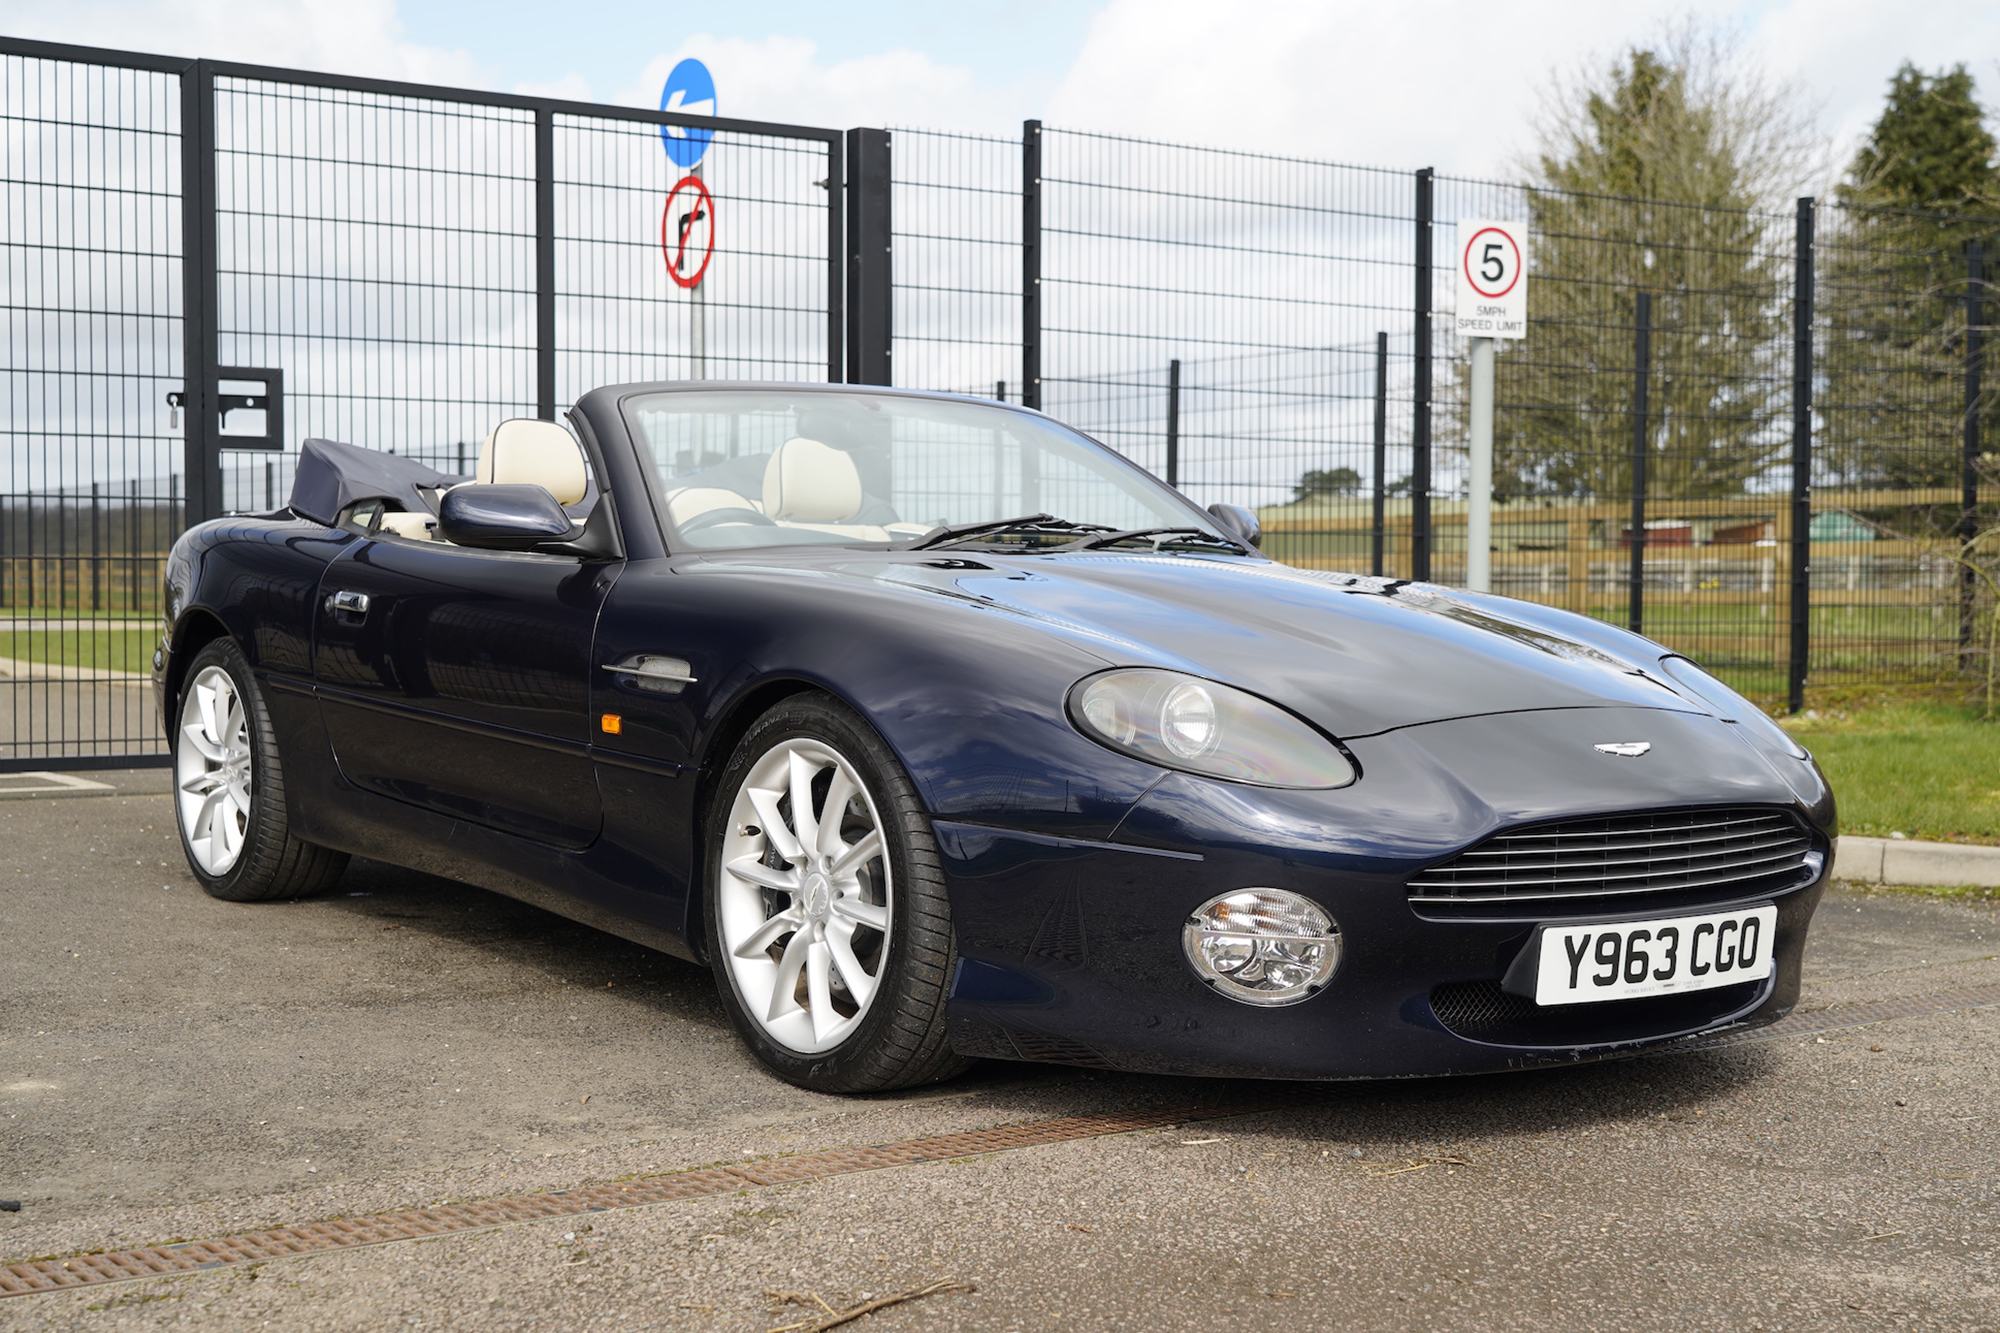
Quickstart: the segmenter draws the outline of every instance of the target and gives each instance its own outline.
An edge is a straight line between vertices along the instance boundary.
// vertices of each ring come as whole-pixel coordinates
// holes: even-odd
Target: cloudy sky
[[[634,0],[573,0],[562,6],[491,0],[0,0],[0,33],[637,104],[656,102],[662,75],[680,56],[699,55],[716,73],[723,114],[825,125],[898,124],[1013,134],[1027,115],[1060,125],[1381,165],[1497,176],[1529,142],[1528,121],[1551,73],[1610,56],[1685,14],[1732,29],[1741,50],[1810,99],[1842,156],[1878,111],[1885,81],[1904,58],[1932,69],[1961,61],[1973,68],[1988,101],[2000,100],[2000,5],[1990,0],[1523,0],[1435,0],[1425,5],[1293,0],[1219,6],[1211,0],[869,0],[840,6],[820,0],[736,0],[717,6]]]

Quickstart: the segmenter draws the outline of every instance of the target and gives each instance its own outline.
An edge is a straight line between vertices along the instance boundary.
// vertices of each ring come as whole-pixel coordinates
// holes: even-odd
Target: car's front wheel
[[[907,1087],[952,1076],[970,1065],[946,1041],[944,1006],[954,954],[949,907],[933,837],[914,788],[894,756],[863,720],[828,695],[810,694],[787,699],[753,724],[725,770],[709,826],[706,913],[717,980],[739,1034],[769,1068],[790,1081],[819,1091],[852,1093]]]
[[[225,636],[202,647],[188,667],[171,738],[177,822],[188,864],[206,892],[220,899],[242,902],[310,896],[331,886],[346,869],[348,855],[296,839],[289,831],[282,764],[263,699],[240,648]]]

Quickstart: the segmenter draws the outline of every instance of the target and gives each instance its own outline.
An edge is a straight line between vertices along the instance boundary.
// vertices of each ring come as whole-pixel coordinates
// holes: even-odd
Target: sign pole
[[[706,376],[706,341],[705,298],[703,284],[698,279],[690,290],[691,306],[691,379],[704,380]],[[690,170],[690,174],[699,179],[703,173],[703,164],[698,162]]]
[[[1493,436],[1495,340],[1489,336],[1470,339],[1470,446],[1466,532],[1467,549],[1466,586],[1476,592],[1491,592],[1491,516],[1493,477]]]
[[[1466,587],[1474,592],[1491,592],[1491,575],[1496,339],[1524,339],[1526,332],[1527,231],[1521,224],[1465,219],[1458,223],[1460,251],[1457,273],[1456,332],[1467,338],[1470,358],[1469,453],[1466,522]]]

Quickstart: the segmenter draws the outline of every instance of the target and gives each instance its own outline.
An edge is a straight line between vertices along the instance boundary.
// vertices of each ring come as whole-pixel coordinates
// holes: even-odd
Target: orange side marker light
[[[622,733],[622,716],[615,713],[606,713],[601,715],[600,724],[601,730],[606,734],[617,735]]]

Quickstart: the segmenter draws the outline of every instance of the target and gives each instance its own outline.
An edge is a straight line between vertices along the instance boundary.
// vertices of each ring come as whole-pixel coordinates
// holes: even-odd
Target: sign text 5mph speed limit
[[[1456,307],[1456,332],[1463,337],[1519,339],[1526,335],[1527,235],[1525,224],[1484,220],[1463,220],[1457,225],[1460,239]]]

